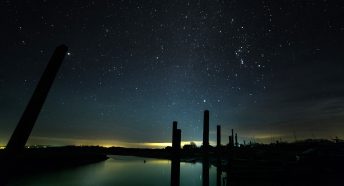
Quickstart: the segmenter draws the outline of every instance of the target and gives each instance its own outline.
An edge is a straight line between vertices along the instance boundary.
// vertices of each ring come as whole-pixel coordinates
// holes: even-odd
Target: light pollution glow
[[[168,146],[172,146],[172,142],[127,142],[118,140],[108,139],[89,139],[67,138],[62,138],[39,136],[33,136],[29,138],[27,145],[29,146],[34,145],[61,146],[71,145],[80,146],[92,146],[115,147],[140,148],[164,148]],[[244,139],[248,143],[251,141],[261,143],[270,143],[279,140],[291,142],[296,140],[294,137],[287,136],[280,134],[276,134],[260,133],[262,134],[257,134],[252,137],[248,137],[253,135],[251,134],[242,136],[238,136],[239,143],[243,143]],[[190,144],[191,141],[195,143],[198,147],[202,145],[202,140],[192,140],[188,141],[186,140],[181,142],[182,147],[187,144]],[[228,143],[227,138],[227,134],[222,137],[222,145],[226,145]],[[6,146],[6,142],[2,140],[0,144],[0,149],[2,149]],[[210,144],[214,146],[217,144],[214,140],[210,140]],[[301,138],[297,138],[297,140],[303,140]]]
[[[84,146],[94,146],[113,147],[117,147],[138,148],[164,148],[168,146],[172,146],[171,142],[141,142],[143,143],[135,142],[126,142],[115,140],[105,140],[91,139],[93,140],[85,139],[61,138],[40,137],[36,136],[31,136],[27,144],[28,145],[40,145],[51,144],[51,146],[63,146],[67,145]],[[193,141],[197,146],[201,146],[202,142],[203,141]],[[182,141],[181,146],[188,144],[192,141]],[[210,144],[215,144],[215,142],[210,140]]]
[[[39,136],[31,136],[28,141],[27,146],[43,145],[50,146],[64,146],[68,145],[83,146],[92,146],[115,147],[138,148],[147,148],[158,149],[164,148],[171,145],[171,141],[143,142],[129,142],[112,139],[98,139],[64,138],[53,137]],[[296,133],[292,134],[292,133],[285,134],[276,132],[275,133],[267,132],[254,132],[256,133],[248,132],[239,132],[238,137],[239,144],[243,144],[245,140],[246,144],[251,142],[267,144],[277,142],[275,141],[292,142],[311,138],[314,139],[324,139],[321,135],[319,136],[308,136],[304,134]],[[226,145],[228,142],[228,134],[230,134],[230,130],[225,130],[222,133],[221,145]],[[199,148],[202,144],[202,140],[185,140],[180,143],[182,147],[187,144],[190,144],[191,141],[195,143]],[[0,142],[0,149],[4,149],[8,141],[3,139]],[[214,140],[210,140],[210,144],[215,147],[216,143]],[[330,136],[325,139],[334,139],[336,137]],[[342,134],[337,136],[340,138],[343,138]],[[214,130],[209,132],[214,135]]]
[[[39,136],[33,136],[29,138],[27,145],[30,146],[38,145],[59,146],[73,145],[78,146],[91,146],[114,147],[138,148],[164,148],[168,146],[172,146],[172,142],[128,142],[116,140],[94,139],[88,139],[66,138],[55,138]],[[244,139],[248,143],[251,141],[261,143],[270,143],[276,140],[281,140],[291,142],[295,140],[295,139],[288,138],[284,135],[261,134],[253,136],[255,138],[249,137],[238,137],[239,143],[243,143]],[[193,141],[198,147],[202,145],[202,141],[200,140]],[[3,140],[0,144],[0,149],[4,149],[6,145]],[[182,141],[181,144],[182,147],[187,144],[190,144],[191,141]],[[216,142],[210,139],[210,145],[216,146]],[[223,141],[222,139],[222,145],[226,145],[228,141],[227,140]],[[301,138],[297,140],[302,140]]]

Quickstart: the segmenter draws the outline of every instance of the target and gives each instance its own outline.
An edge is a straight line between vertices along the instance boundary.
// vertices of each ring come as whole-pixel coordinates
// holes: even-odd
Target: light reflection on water
[[[9,185],[14,186],[24,185],[33,186],[47,186],[45,185],[54,186],[61,186],[59,185],[74,186],[80,185],[87,186],[105,186],[109,185],[128,186],[134,185],[136,186],[140,185],[159,186],[170,185],[171,181],[171,161],[167,160],[152,159],[146,158],[118,156],[111,156],[111,158],[105,161],[80,167],[41,174],[21,178],[16,180]],[[202,185],[202,163],[186,163],[180,162],[180,185],[189,186],[198,185],[196,186]],[[216,167],[211,166],[209,170],[209,185],[216,185]]]

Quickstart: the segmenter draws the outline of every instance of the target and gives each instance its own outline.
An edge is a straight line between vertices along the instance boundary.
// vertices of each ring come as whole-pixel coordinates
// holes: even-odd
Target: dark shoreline
[[[5,151],[0,149],[0,160],[2,165],[8,165],[1,167],[2,175],[8,175],[9,172],[15,172],[9,177],[15,177],[17,176],[76,167],[102,161],[109,159],[108,155],[135,156],[145,158],[168,159],[172,161],[195,163],[204,163],[204,160],[208,161],[210,165],[220,168],[221,172],[225,172],[231,177],[231,181],[238,182],[246,181],[287,180],[301,180],[305,183],[310,180],[318,182],[329,181],[335,184],[340,183],[342,168],[344,165],[344,143],[335,143],[327,141],[306,141],[297,143],[286,143],[265,145],[259,144],[230,148],[222,145],[221,149],[215,148],[211,148],[207,154],[203,153],[202,148],[185,149],[175,152],[171,148],[159,149],[146,149],[132,148],[112,147],[108,148],[96,146],[75,146],[36,148],[27,148],[20,156],[12,157],[6,161]]]

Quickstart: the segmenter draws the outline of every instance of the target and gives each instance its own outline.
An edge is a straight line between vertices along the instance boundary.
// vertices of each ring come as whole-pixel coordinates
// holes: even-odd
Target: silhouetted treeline
[[[220,148],[209,146],[210,156],[219,156],[226,157],[228,154],[231,158],[250,159],[254,159],[258,160],[267,159],[292,160],[300,159],[315,153],[320,156],[320,155],[327,156],[339,154],[344,154],[344,142],[336,142],[328,140],[306,140],[291,143],[283,142],[267,144],[252,143],[254,144],[241,145],[237,147],[232,147],[229,145],[218,147]],[[28,154],[38,156],[43,153],[57,156],[66,153],[66,154],[71,153],[77,154],[78,153],[84,153],[108,155],[120,155],[137,156],[161,158],[169,158],[174,152],[172,147],[166,147],[163,149],[127,148],[123,147],[109,147],[109,148],[98,146],[71,146],[57,147],[36,146],[25,149],[26,155]],[[193,144],[186,144],[180,151],[180,157],[193,157],[202,155],[202,146],[198,147]],[[4,150],[0,150],[0,156],[2,155]],[[328,152],[323,154],[320,152],[324,152]]]

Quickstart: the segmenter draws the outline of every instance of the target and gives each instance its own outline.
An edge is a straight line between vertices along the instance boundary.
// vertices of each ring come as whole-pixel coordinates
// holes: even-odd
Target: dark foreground
[[[7,157],[3,151],[0,151],[2,184],[5,184],[4,180],[22,175],[35,174],[42,172],[60,169],[72,168],[78,166],[102,161],[107,159],[107,155],[137,156],[172,160],[172,166],[179,165],[180,162],[190,162],[188,163],[202,162],[204,167],[215,166],[219,172],[225,172],[227,176],[225,180],[219,181],[228,185],[275,185],[279,183],[278,185],[342,185],[342,180],[344,161],[344,144],[340,142],[335,143],[323,140],[319,141],[309,140],[296,143],[281,143],[266,145],[257,144],[235,147],[222,146],[221,148],[213,148],[209,149],[208,153],[204,153],[204,149],[191,147],[187,146],[176,153],[171,148],[159,149],[132,149],[116,147],[109,148],[99,147],[76,147],[72,146],[64,147],[33,148],[27,149],[20,156],[14,157]]]
[[[36,174],[48,171],[53,171],[62,169],[71,168],[78,166],[99,162],[108,159],[106,155],[96,152],[86,151],[80,148],[37,148],[33,149],[27,149],[19,155],[10,157],[6,154],[4,150],[0,151],[0,162],[1,166],[0,175],[0,185],[6,185],[9,179],[14,179],[19,176],[27,175]]]

